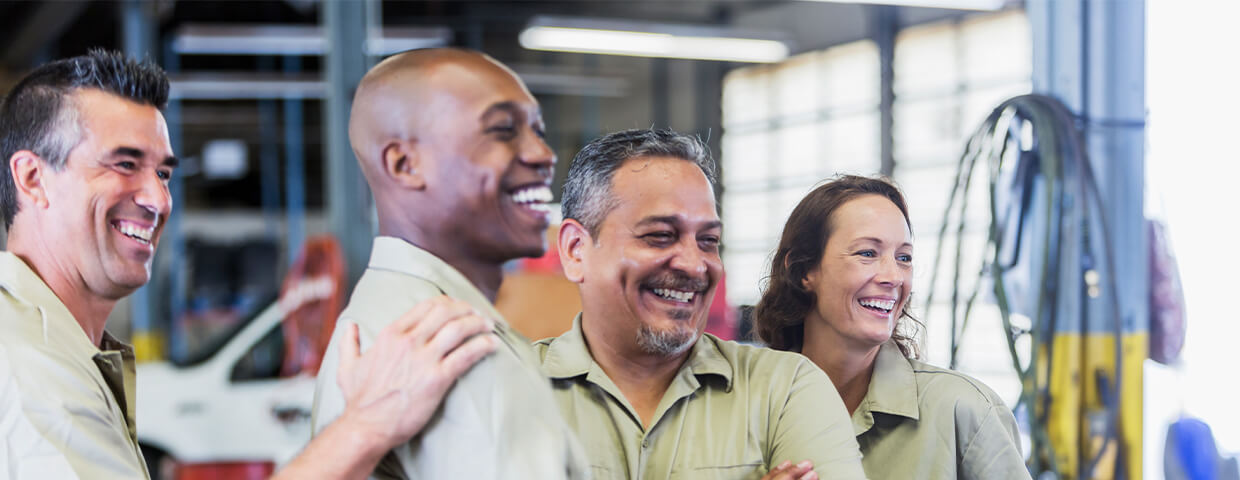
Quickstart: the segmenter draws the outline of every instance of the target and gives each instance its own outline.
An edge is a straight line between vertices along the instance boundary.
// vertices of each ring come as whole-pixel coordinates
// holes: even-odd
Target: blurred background
[[[890,175],[907,194],[915,240],[915,315],[924,323],[923,358],[980,377],[1015,408],[1035,478],[1234,478],[1240,437],[1231,349],[1240,333],[1235,313],[1220,305],[1240,261],[1228,246],[1236,237],[1234,179],[1240,178],[1240,157],[1230,148],[1240,99],[1233,19],[1240,17],[1237,2],[1137,0],[869,0],[861,2],[784,0],[340,1],[62,0],[0,3],[6,49],[0,56],[0,88],[7,89],[34,65],[104,47],[155,60],[172,76],[172,100],[165,112],[174,149],[184,160],[173,181],[175,210],[159,247],[153,281],[115,309],[108,327],[135,344],[140,359],[138,425],[153,472],[164,478],[262,478],[307,442],[312,378],[325,337],[368,256],[375,225],[369,193],[352,157],[345,129],[352,90],[368,68],[386,55],[409,49],[453,45],[482,50],[514,69],[541,102],[549,143],[558,154],[555,192],[576,149],[603,133],[628,128],[671,128],[704,138],[720,163],[726,283],[715,300],[709,331],[747,341],[748,305],[756,304],[782,224],[794,205],[819,182],[838,173]],[[542,258],[513,262],[497,304],[515,326],[533,340],[562,333],[580,306],[575,287],[561,277],[555,251]],[[1066,114],[1047,120],[1027,101],[1053,98]],[[1060,148],[1066,131],[1076,150]]]

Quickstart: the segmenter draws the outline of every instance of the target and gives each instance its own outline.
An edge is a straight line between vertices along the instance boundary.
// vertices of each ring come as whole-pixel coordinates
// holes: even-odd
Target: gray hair
[[[698,137],[682,134],[668,129],[631,129],[608,134],[592,141],[577,153],[569,167],[561,201],[563,218],[576,220],[582,224],[592,236],[597,236],[603,220],[619,203],[611,192],[612,180],[617,170],[630,158],[659,156],[679,158],[695,164],[703,172],[713,188],[716,184],[715,163],[710,154],[709,149]]]

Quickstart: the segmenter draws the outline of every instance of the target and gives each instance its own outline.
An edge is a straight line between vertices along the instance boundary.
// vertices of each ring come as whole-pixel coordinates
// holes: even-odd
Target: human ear
[[[426,179],[421,168],[421,157],[412,141],[406,141],[392,140],[382,149],[381,160],[384,173],[400,185],[413,190],[423,190],[426,186]]]
[[[593,241],[587,229],[576,220],[570,218],[563,220],[559,230],[557,245],[560,257],[560,261],[566,278],[575,283],[581,283],[584,279],[584,249]]]
[[[804,291],[813,291],[815,286],[818,282],[819,272],[819,268],[815,267],[799,279],[800,285]],[[791,252],[786,256],[784,258],[784,271],[787,272],[790,270],[790,258]]]
[[[46,165],[38,155],[28,150],[21,150],[13,154],[9,160],[10,173],[15,186],[19,206],[23,199],[41,208],[46,208],[49,203],[48,196],[43,183],[43,175]]]

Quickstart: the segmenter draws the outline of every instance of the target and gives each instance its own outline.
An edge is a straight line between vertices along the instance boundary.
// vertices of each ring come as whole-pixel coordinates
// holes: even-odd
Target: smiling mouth
[[[667,300],[680,303],[688,304],[692,303],[697,294],[696,292],[661,288],[649,289],[653,293],[658,297]]]
[[[890,314],[894,308],[896,303],[895,300],[863,299],[857,301],[864,308],[882,314]]]
[[[545,214],[551,212],[551,208],[549,204],[554,198],[549,185],[542,184],[532,186],[522,187],[512,191],[509,195],[510,199],[517,205],[524,208]]]
[[[150,245],[154,230],[154,227],[145,227],[123,220],[118,220],[111,223],[113,229],[143,245]]]

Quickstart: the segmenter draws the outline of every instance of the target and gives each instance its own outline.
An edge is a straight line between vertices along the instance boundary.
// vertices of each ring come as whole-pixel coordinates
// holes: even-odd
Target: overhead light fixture
[[[963,10],[992,11],[1002,9],[1008,0],[807,0],[830,3],[843,3],[900,6],[911,7],[933,8]]]
[[[179,54],[216,55],[323,55],[329,46],[322,27],[310,25],[216,25],[190,24],[177,29],[172,42],[172,49]],[[382,56],[412,49],[445,46],[451,41],[452,31],[445,27],[383,27],[381,36],[367,41],[366,54]]]
[[[540,16],[534,18],[519,36],[519,42],[525,49],[615,55],[764,63],[778,62],[788,57],[790,50],[788,43],[779,35],[726,28],[564,17]]]

